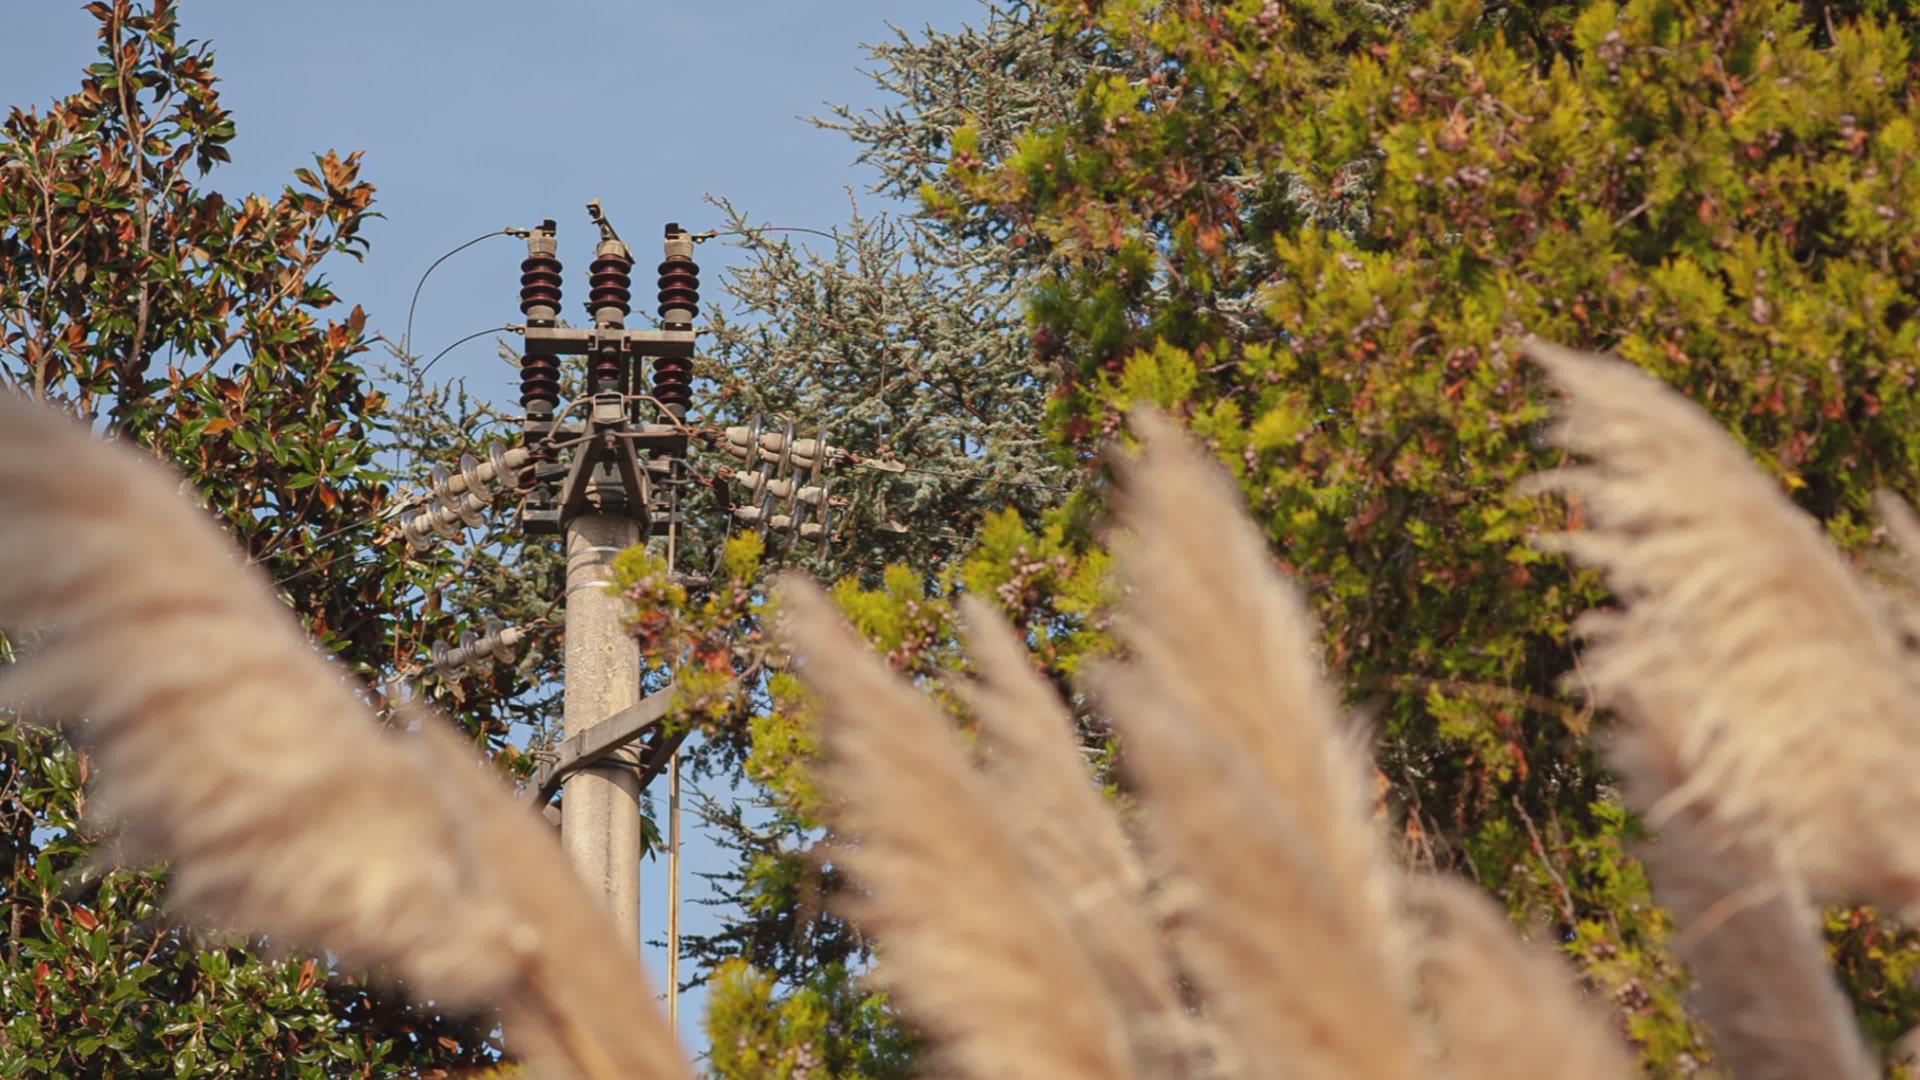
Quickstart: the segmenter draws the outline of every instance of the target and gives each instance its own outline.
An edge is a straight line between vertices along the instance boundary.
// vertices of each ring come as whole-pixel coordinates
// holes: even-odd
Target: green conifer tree
[[[1062,34],[1147,57],[1156,75],[1142,82],[1091,76],[1070,122],[1028,132],[1011,154],[953,165],[962,196],[932,204],[940,214],[1023,220],[1066,265],[1037,288],[1033,306],[1064,384],[1049,429],[1068,445],[1088,446],[1128,402],[1146,397],[1181,412],[1238,476],[1280,559],[1313,589],[1331,661],[1378,717],[1381,776],[1409,858],[1469,872],[1523,920],[1566,944],[1658,1073],[1689,1069],[1706,1055],[1684,1011],[1685,981],[1628,847],[1636,833],[1584,746],[1593,717],[1553,675],[1574,666],[1569,618],[1603,597],[1594,580],[1527,546],[1531,533],[1581,525],[1580,509],[1523,496],[1513,482],[1555,461],[1537,437],[1544,393],[1514,359],[1524,332],[1616,352],[1681,387],[1725,422],[1846,548],[1862,546],[1870,491],[1913,488],[1912,362],[1916,188],[1911,23],[1872,5],[1816,12],[1797,4],[1575,3],[1519,7],[1452,0],[1403,8],[1283,3],[1054,5]],[[1908,977],[1917,944],[1865,909],[1831,914],[1832,943],[1872,1034],[1890,1041],[1920,1018]],[[1271,251],[1270,263],[1235,257],[1249,243]]]
[[[1811,9],[1791,3],[1330,4],[1251,0],[1194,6],[1115,0],[1016,11],[1055,57],[1080,57],[1071,101],[1009,132],[998,109],[973,101],[974,123],[923,133],[913,104],[851,131],[906,152],[926,229],[951,251],[988,253],[1018,237],[1026,339],[1051,395],[1044,428],[1076,494],[1057,511],[995,521],[972,551],[933,573],[904,568],[840,588],[842,606],[898,668],[923,677],[954,668],[949,597],[959,587],[991,592],[1036,641],[1050,673],[1062,681],[1103,643],[1099,545],[1079,527],[1102,496],[1094,454],[1130,403],[1146,399],[1178,412],[1236,474],[1284,566],[1311,590],[1331,664],[1378,727],[1377,783],[1406,860],[1472,875],[1537,934],[1562,942],[1658,1075],[1708,1068],[1712,1053],[1687,1015],[1685,975],[1630,849],[1639,832],[1586,747],[1597,718],[1555,675],[1575,666],[1570,618],[1605,597],[1595,580],[1528,546],[1533,533],[1581,526],[1581,510],[1516,493],[1515,481],[1556,461],[1538,436],[1545,392],[1515,361],[1525,332],[1620,354],[1679,386],[1715,413],[1847,549],[1867,543],[1866,499],[1877,486],[1913,493],[1914,214],[1918,213],[1911,20],[1878,4]],[[1920,1019],[1910,976],[1920,945],[1870,910],[1830,912],[1830,944],[1869,1032],[1885,1047]],[[809,750],[804,708],[760,724],[772,754]],[[1096,767],[1112,752],[1096,716],[1083,727]],[[933,84],[899,77],[909,103]],[[746,1021],[716,1014],[716,1040]]]

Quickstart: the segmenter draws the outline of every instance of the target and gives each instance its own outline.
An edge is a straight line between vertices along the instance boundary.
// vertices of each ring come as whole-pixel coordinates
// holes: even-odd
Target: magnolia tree
[[[0,384],[99,423],[109,434],[166,460],[278,590],[319,646],[346,667],[376,681],[419,669],[431,640],[456,637],[468,618],[456,599],[466,577],[456,554],[409,554],[389,527],[396,496],[386,470],[397,438],[388,398],[362,364],[370,335],[360,308],[344,309],[322,275],[332,260],[359,257],[374,196],[353,155],[323,154],[274,196],[228,197],[206,186],[235,130],[220,101],[210,48],[184,38],[175,4],[120,1],[87,5],[98,26],[100,59],[85,71],[78,91],[43,108],[14,108],[0,126]],[[112,867],[84,810],[93,761],[61,731],[7,724],[0,729],[0,1072],[23,1075],[407,1075],[493,1060],[487,1024],[453,1023],[311,956],[267,962],[223,939],[206,940],[157,916],[160,870]],[[500,747],[513,714],[502,708],[525,684],[504,670],[422,685],[447,701],[470,732]]]

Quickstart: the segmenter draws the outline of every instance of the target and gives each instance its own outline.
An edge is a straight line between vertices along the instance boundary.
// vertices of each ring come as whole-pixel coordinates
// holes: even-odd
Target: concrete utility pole
[[[521,445],[437,478],[431,505],[403,523],[410,542],[424,543],[478,524],[493,495],[487,485],[509,473],[523,498],[519,520],[528,537],[558,537],[566,554],[564,735],[531,783],[533,799],[542,808],[559,792],[562,842],[584,880],[602,896],[619,927],[637,947],[642,793],[651,779],[671,767],[683,736],[666,731],[670,690],[641,697],[642,654],[624,624],[625,602],[606,592],[614,558],[627,547],[662,537],[676,582],[698,589],[705,581],[674,569],[690,446],[697,442],[735,461],[707,482],[734,525],[826,551],[834,522],[829,467],[899,468],[828,446],[825,432],[799,439],[789,418],[775,431],[753,424],[721,430],[688,428],[699,279],[692,236],[675,224],[666,225],[658,276],[659,329],[630,329],[632,254],[595,202],[587,210],[600,235],[590,270],[589,329],[559,325],[563,280],[553,220],[527,231],[520,292],[525,347],[520,369]],[[453,646],[435,644],[435,666],[449,669],[506,653],[528,630],[504,628]],[[583,386],[563,407],[560,359],[584,357]],[[677,848],[678,775],[670,770],[669,836]],[[670,912],[670,939],[678,935]]]
[[[679,747],[685,734],[667,731],[670,688],[642,698],[642,652],[624,625],[626,602],[606,591],[618,553],[657,536],[664,540],[668,571],[679,584],[698,590],[706,581],[675,568],[691,445],[698,444],[732,461],[703,479],[732,527],[786,539],[788,555],[803,544],[825,554],[832,539],[835,506],[830,471],[852,467],[901,473],[901,463],[862,457],[828,443],[826,430],[798,438],[792,418],[717,429],[688,427],[699,281],[694,238],[676,224],[667,224],[658,272],[658,330],[628,329],[633,255],[594,202],[587,210],[600,235],[590,270],[589,329],[559,325],[563,278],[554,222],[503,231],[526,239],[519,298],[525,324],[519,400],[525,411],[519,447],[492,446],[485,461],[463,455],[458,473],[436,466],[428,503],[400,522],[409,545],[420,547],[479,526],[506,480],[522,498],[519,520],[528,537],[558,537],[566,556],[563,735],[529,785],[533,802],[561,825],[562,842],[582,878],[603,900],[630,946],[638,950],[642,791],[664,770],[668,773],[668,983],[676,982],[678,937]],[[433,666],[446,675],[473,665],[511,662],[514,647],[547,624],[544,617],[535,625],[504,627],[489,618],[482,634],[463,633],[458,644],[432,643]],[[561,357],[585,358],[580,390],[563,407]],[[676,1017],[677,995],[669,995],[669,1017]],[[558,815],[547,804],[564,792]]]
[[[690,237],[676,225],[667,226],[659,284],[660,330],[628,330],[633,255],[594,202],[587,209],[600,234],[590,272],[592,329],[558,327],[562,278],[553,222],[530,231],[522,275],[521,308],[527,318],[521,376],[524,446],[532,459],[520,485],[528,492],[521,520],[530,534],[561,534],[566,558],[563,759],[539,779],[542,802],[560,786],[562,842],[584,880],[602,896],[622,932],[637,948],[642,815],[639,800],[646,781],[678,744],[659,733],[665,702],[641,702],[641,650],[624,625],[625,603],[605,590],[618,552],[677,526],[676,485],[684,482],[688,435],[682,422],[688,405],[698,281]],[[566,354],[586,357],[586,394],[561,410],[558,358]],[[652,357],[655,380],[648,393],[642,367]],[[650,726],[656,735],[652,745],[634,745]],[[569,461],[554,460],[560,448],[571,449]]]
[[[565,673],[563,735],[574,736],[636,704],[640,698],[641,662],[638,643],[622,624],[625,602],[605,589],[615,554],[640,540],[637,522],[619,513],[586,513],[574,518],[566,527]],[[569,775],[562,788],[561,840],[581,877],[604,898],[621,931],[637,949],[639,909],[639,862],[642,851],[639,758],[635,749],[622,745],[601,761]]]
[[[601,489],[591,511],[577,513],[562,523],[566,558],[564,736],[578,734],[638,702],[642,672],[638,642],[623,628],[623,602],[606,591],[615,555],[643,539],[646,500],[613,500]],[[635,751],[623,746],[601,761],[574,774],[563,785],[561,840],[582,879],[603,896],[622,934],[636,947],[639,939],[639,865],[642,849],[640,787]],[[622,331],[631,292],[618,278],[631,269],[632,255],[594,205],[589,207],[602,234],[596,249],[590,305],[596,331]],[[624,392],[629,362],[611,342],[595,341],[589,354],[594,392]]]

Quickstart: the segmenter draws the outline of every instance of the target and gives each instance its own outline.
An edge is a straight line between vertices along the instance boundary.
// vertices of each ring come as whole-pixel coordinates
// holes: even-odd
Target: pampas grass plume
[[[258,571],[244,565],[213,521],[177,494],[174,477],[133,451],[91,438],[79,425],[11,395],[0,393],[0,621],[27,640],[26,661],[4,679],[4,698],[34,716],[82,718],[75,734],[95,755],[99,806],[124,860],[170,862],[169,898],[177,912],[217,928],[263,934],[285,949],[330,950],[344,966],[391,973],[414,996],[455,1012],[501,1006],[513,1032],[559,1071],[594,1076],[685,1076],[684,1061],[651,1002],[644,979],[535,817],[479,766],[445,720],[429,716],[418,736],[400,737],[381,731],[351,688],[347,673],[320,657]]]

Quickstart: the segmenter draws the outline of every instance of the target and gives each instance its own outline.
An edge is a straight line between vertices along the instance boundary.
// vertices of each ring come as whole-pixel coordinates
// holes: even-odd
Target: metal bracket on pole
[[[694,355],[696,334],[689,330],[660,330],[608,327],[593,328],[543,327],[528,326],[523,335],[527,351],[546,356],[589,354],[603,348],[623,348],[651,356],[690,357]]]
[[[651,488],[631,442],[623,437],[629,428],[624,411],[624,400],[619,393],[595,394],[587,440],[576,449],[560,496],[558,520],[561,527],[586,508],[590,497],[600,487],[601,510],[609,510],[611,486],[595,482],[602,463],[610,465],[619,479],[619,495],[624,501],[623,513],[640,522],[643,537],[648,531]]]
[[[674,689],[670,686],[562,741],[556,748],[556,757],[538,768],[531,785],[537,807],[549,803],[570,775],[599,763],[618,750],[652,732],[656,735],[642,761],[642,788],[672,752],[660,746],[661,725],[668,713]],[[647,771],[656,756],[659,760]],[[677,737],[671,740],[677,747]]]

